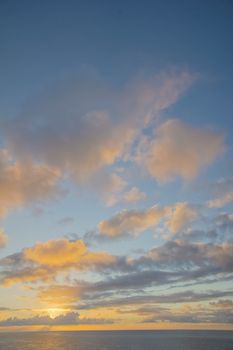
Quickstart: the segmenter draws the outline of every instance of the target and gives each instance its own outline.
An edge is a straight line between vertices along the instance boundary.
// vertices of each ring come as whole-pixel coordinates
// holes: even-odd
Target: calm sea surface
[[[116,332],[106,331],[96,332],[92,331],[88,332],[55,332],[21,333],[0,333],[0,349],[3,350],[78,350],[164,350],[233,350],[233,332],[215,331],[114,331]]]

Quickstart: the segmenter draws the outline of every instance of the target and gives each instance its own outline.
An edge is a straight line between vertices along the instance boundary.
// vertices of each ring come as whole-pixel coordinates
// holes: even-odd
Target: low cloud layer
[[[77,312],[71,312],[52,318],[49,316],[36,316],[29,318],[9,318],[0,322],[0,326],[26,326],[43,325],[47,326],[60,325],[67,325],[88,324],[101,324],[112,323],[112,321],[111,320],[99,319],[91,319],[87,318],[81,319],[79,313]]]

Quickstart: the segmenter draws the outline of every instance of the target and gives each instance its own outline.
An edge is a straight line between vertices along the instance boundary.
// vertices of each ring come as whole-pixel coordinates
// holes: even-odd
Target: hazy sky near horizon
[[[13,1],[2,0],[0,6],[0,226],[0,330],[36,327],[79,327],[104,329],[108,328],[197,327],[233,328],[233,163],[232,159],[233,97],[233,5],[231,1],[96,1]]]

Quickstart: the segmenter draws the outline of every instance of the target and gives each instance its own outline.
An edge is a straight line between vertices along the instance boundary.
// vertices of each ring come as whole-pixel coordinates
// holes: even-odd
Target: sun
[[[65,310],[60,308],[49,308],[46,310],[50,318],[54,319],[55,318],[65,313]]]

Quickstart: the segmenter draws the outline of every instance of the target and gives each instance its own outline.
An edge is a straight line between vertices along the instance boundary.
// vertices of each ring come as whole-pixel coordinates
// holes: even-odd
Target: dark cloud
[[[117,307],[133,305],[150,305],[149,308],[151,308],[156,304],[174,304],[193,303],[197,303],[202,301],[213,300],[224,297],[233,296],[233,291],[225,291],[213,290],[205,292],[199,293],[194,292],[190,290],[180,292],[165,294],[160,294],[154,295],[153,291],[151,294],[143,293],[131,296],[117,297],[113,298],[113,294],[108,300],[105,295],[101,296],[100,301],[91,300],[89,301],[87,297],[86,303],[80,306],[78,305],[77,307],[84,309],[104,307]],[[96,294],[94,299],[99,298]]]
[[[229,272],[233,272],[233,244],[226,242],[222,244],[202,243],[190,243],[189,241],[179,240],[176,241],[172,241],[166,242],[163,246],[157,247],[148,252],[147,257],[148,258],[162,266],[184,267],[188,268],[195,273],[195,270],[198,274],[197,268],[203,268],[203,272],[208,266],[210,271]]]
[[[59,220],[58,220],[57,224],[60,226],[65,226],[73,224],[75,220],[73,217],[67,216],[65,217],[64,217]]]
[[[29,318],[9,318],[0,322],[0,326],[22,326],[43,325],[50,325],[48,326],[57,325],[65,325],[86,324],[103,324],[110,323],[114,322],[112,320],[88,318],[84,319],[80,319],[79,313],[75,312],[69,312],[69,313],[52,318],[49,316],[36,316]]]
[[[207,306],[191,307],[187,307],[187,310],[182,310],[181,308],[171,310],[165,309],[155,310],[147,308],[145,309],[141,309],[135,310],[136,313],[145,315],[144,323],[159,322],[165,322],[188,323],[214,323],[233,324],[233,313],[232,309],[224,309],[222,310],[214,308],[209,305]]]

